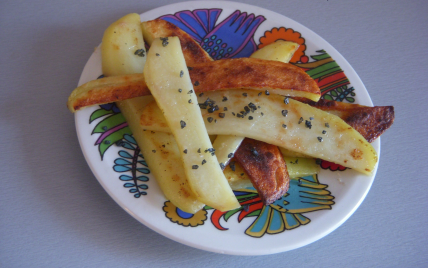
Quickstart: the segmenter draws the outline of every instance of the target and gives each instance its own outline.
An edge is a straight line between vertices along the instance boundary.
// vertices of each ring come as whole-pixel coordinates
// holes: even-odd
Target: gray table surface
[[[104,30],[109,24],[125,14],[133,12],[141,13],[176,1],[113,0],[109,1],[13,1],[1,0],[0,5],[0,77],[1,85],[0,108],[1,187],[0,192],[0,267],[11,267],[223,267],[269,266],[276,267],[318,267],[322,266],[345,267],[426,267],[428,262],[426,217],[428,180],[427,150],[428,129],[427,125],[428,29],[428,3],[424,1],[341,1],[337,0],[297,1],[285,0],[245,1],[280,13],[301,23],[320,35],[336,48],[349,62],[359,75],[367,88],[375,105],[395,105],[396,122],[382,137],[380,163],[376,179],[367,197],[358,210],[339,228],[324,238],[307,246],[288,252],[265,256],[247,257],[216,254],[188,247],[163,237],[132,218],[113,201],[100,186],[83,158],[76,135],[73,115],[65,108],[65,103],[94,47],[99,44]]]

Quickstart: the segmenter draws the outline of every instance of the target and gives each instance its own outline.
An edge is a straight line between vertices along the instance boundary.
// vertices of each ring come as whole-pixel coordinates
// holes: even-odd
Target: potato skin
[[[244,169],[248,175],[253,185],[258,192],[261,199],[265,205],[271,204],[284,195],[288,189],[290,180],[286,164],[278,147],[264,142],[246,138],[238,149],[235,154],[235,159]]]

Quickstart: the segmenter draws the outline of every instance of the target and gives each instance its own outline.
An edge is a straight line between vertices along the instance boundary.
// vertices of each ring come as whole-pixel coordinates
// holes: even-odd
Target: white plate
[[[322,170],[317,178],[306,178],[300,181],[294,180],[287,196],[283,197],[287,202],[282,211],[279,206],[270,206],[262,209],[250,190],[237,194],[246,194],[253,204],[232,215],[224,215],[211,209],[205,209],[193,216],[181,213],[166,201],[154,179],[140,156],[133,160],[140,161],[132,173],[132,157],[139,155],[132,147],[132,138],[126,135],[124,140],[122,134],[128,132],[119,114],[111,113],[89,122],[91,115],[102,112],[101,107],[97,106],[78,111],[75,116],[77,132],[82,150],[89,165],[95,176],[106,191],[121,207],[138,220],[155,231],[178,242],[200,249],[221,253],[241,255],[262,255],[286,251],[304,246],[321,238],[333,231],[349,218],[366,196],[372,184],[377,167],[372,177],[368,177],[351,170],[339,171]],[[334,60],[327,65],[321,65],[309,72],[313,75],[320,74],[324,75],[322,81],[318,81],[321,88],[327,88],[322,83],[329,82],[334,85],[325,97],[340,99],[371,106],[372,102],[362,82],[349,64],[335,49],[319,36],[300,24],[284,16],[262,8],[239,3],[219,1],[196,1],[170,5],[152,10],[141,15],[141,21],[150,20],[169,14],[168,19],[177,21],[191,27],[199,41],[204,42],[207,46],[213,40],[210,53],[217,52],[214,56],[249,55],[255,47],[277,39],[281,39],[302,42],[306,49],[297,57],[297,61],[315,64],[301,66],[311,68],[329,55]],[[101,56],[98,48],[89,59],[80,78],[79,85],[101,76]],[[230,18],[233,14],[242,16],[248,24],[240,30],[232,29],[239,21],[230,26]],[[220,54],[221,46],[215,51],[216,42],[220,39],[219,44],[227,43],[225,50]],[[112,144],[101,157],[99,148],[106,145]],[[377,152],[381,152],[379,139],[372,144]],[[137,189],[133,180],[126,179],[139,177]],[[118,139],[123,141],[118,145],[113,142]],[[226,53],[228,47],[233,47],[232,52]],[[92,133],[98,124],[98,133]],[[103,145],[97,145],[98,139]],[[307,180],[315,180],[311,184]],[[102,125],[108,125],[103,130]]]

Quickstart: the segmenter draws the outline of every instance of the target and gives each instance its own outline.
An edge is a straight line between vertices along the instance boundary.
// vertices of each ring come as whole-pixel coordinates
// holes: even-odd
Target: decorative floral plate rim
[[[267,207],[261,206],[256,194],[250,189],[235,192],[242,205],[238,211],[223,213],[206,207],[198,214],[192,215],[179,211],[165,199],[149,170],[121,116],[112,105],[92,107],[79,111],[75,115],[76,129],[81,147],[87,162],[98,181],[111,197],[127,212],[149,228],[175,241],[197,248],[213,252],[237,255],[263,255],[287,251],[307,245],[325,236],[337,228],[351,216],[365,198],[374,180],[377,166],[372,176],[365,176],[351,170],[326,162],[321,163],[322,170],[318,176],[301,178],[292,181],[294,186],[279,202]],[[317,81],[326,99],[343,100],[371,106],[372,102],[361,80],[347,61],[329,44],[315,33],[298,23],[284,16],[262,8],[241,3],[222,1],[191,1],[164,6],[141,14],[142,21],[161,17],[185,29],[215,58],[240,57],[250,55],[254,50],[278,39],[290,40],[302,44],[291,62],[304,69]],[[97,78],[101,75],[101,53],[97,48],[85,66],[78,85]],[[373,143],[376,152],[380,153],[380,138]]]

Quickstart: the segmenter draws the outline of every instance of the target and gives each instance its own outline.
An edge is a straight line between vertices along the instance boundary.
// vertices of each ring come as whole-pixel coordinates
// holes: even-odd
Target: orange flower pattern
[[[300,62],[304,63],[308,62],[308,58],[305,54],[306,47],[305,43],[305,39],[302,37],[300,33],[290,28],[280,27],[282,28],[274,28],[270,31],[266,31],[264,36],[259,39],[260,43],[258,46],[259,49],[265,46],[278,40],[291,41],[299,44],[300,45],[298,49],[294,54],[289,63],[295,63]]]

